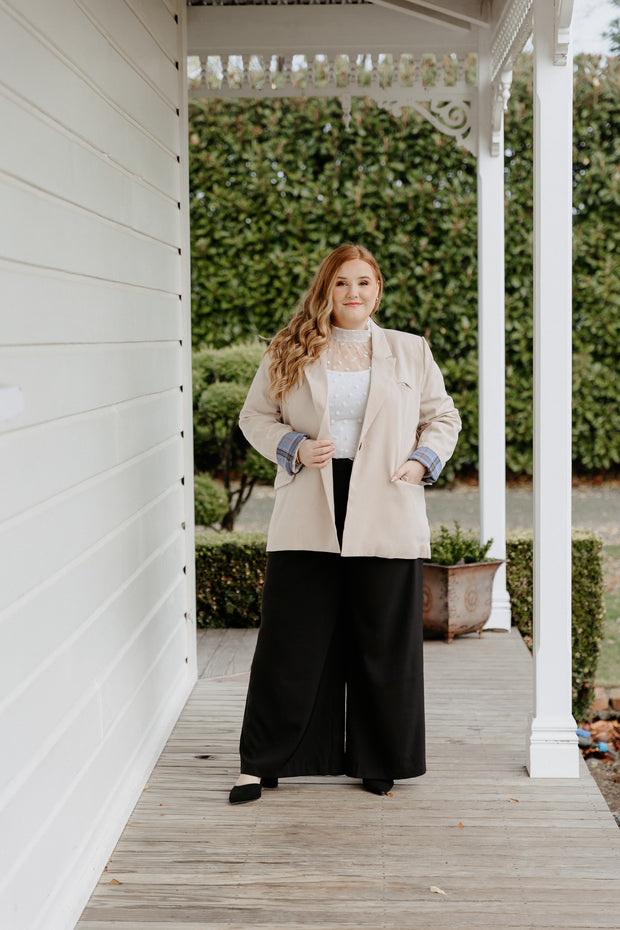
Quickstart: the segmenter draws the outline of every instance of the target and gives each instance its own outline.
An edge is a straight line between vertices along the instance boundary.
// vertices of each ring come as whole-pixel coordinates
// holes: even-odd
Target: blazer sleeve
[[[277,450],[283,437],[292,431],[292,427],[282,422],[281,404],[269,394],[270,383],[268,374],[269,358],[265,354],[248,392],[244,405],[240,413],[239,424],[244,436],[257,451],[266,458],[277,463]]]
[[[434,451],[444,465],[453,453],[461,427],[461,419],[452,399],[446,392],[443,376],[433,357],[427,342],[423,340],[423,351],[424,369],[421,389],[419,422],[417,432],[417,447],[426,447]]]

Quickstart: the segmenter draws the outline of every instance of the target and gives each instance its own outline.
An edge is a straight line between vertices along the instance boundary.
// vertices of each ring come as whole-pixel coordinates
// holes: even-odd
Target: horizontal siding
[[[169,439],[178,435],[181,412],[181,391],[174,389],[158,394],[148,395],[86,413],[55,420],[40,426],[0,435],[0,458],[4,480],[13,490],[11,496],[2,501],[4,512],[0,512],[0,521],[14,516],[100,474]]]
[[[178,340],[182,338],[181,302],[177,294],[89,278],[83,275],[57,272],[0,260],[0,274],[3,285],[3,298],[0,304],[0,331],[4,345],[37,345],[49,343],[69,344],[162,341]]]
[[[145,30],[154,40],[159,47],[171,61],[175,61],[178,55],[177,42],[177,26],[175,20],[175,10],[169,8],[163,3],[154,3],[150,0],[125,0],[126,4],[130,8]]]
[[[20,385],[24,398],[24,409],[20,416],[11,421],[0,422],[0,430],[12,430],[82,413],[144,396],[179,388],[181,380],[181,360],[178,343],[136,343],[128,345],[98,344],[83,346],[48,345],[32,347],[0,348],[0,366],[4,382]]]
[[[116,48],[150,85],[152,89],[164,99],[169,107],[176,108],[176,98],[178,90],[178,73],[176,65],[178,54],[176,46],[176,25],[172,16],[159,4],[150,4],[151,9],[159,8],[160,16],[155,24],[155,34],[145,27],[144,21],[140,16],[140,9],[125,0],[106,0],[105,4],[98,0],[80,0],[82,7],[106,37],[115,43]],[[158,42],[156,36],[160,32],[164,43]],[[149,10],[146,22],[150,21]],[[167,54],[161,55],[162,50]]]
[[[179,704],[186,688],[179,669],[183,661],[182,639],[177,628],[170,629],[170,639],[147,678],[140,683],[133,706],[120,717],[106,740],[98,743],[100,707],[97,696],[78,711],[45,759],[45,765],[32,772],[21,803],[14,809],[21,809],[32,832],[26,834],[24,820],[4,824],[13,833],[18,830],[25,842],[4,877],[15,891],[5,909],[10,930],[72,930],[78,915],[72,912],[67,888],[74,891],[82,884],[93,885],[99,876],[76,853],[77,844],[96,844],[99,836],[109,834],[108,856],[115,844],[116,830],[109,829],[109,817],[117,818],[120,809],[127,818],[133,805],[120,806],[130,784],[140,792],[146,779],[136,777],[144,763],[140,750],[145,746],[152,765],[157,759],[158,731],[162,725],[169,730],[175,719],[170,713],[170,692]],[[40,813],[40,820],[29,816],[30,804]]]
[[[71,205],[77,205],[104,219],[141,232],[150,238],[178,248],[178,240],[170,241],[171,234],[176,233],[178,202],[145,183],[139,185],[128,172],[113,164],[104,153],[99,152],[56,123],[41,121],[39,113],[32,107],[27,107],[19,97],[0,93],[0,125],[12,125],[14,131],[3,139],[3,171],[8,175]],[[59,174],[55,167],[60,163],[67,165],[68,171]],[[28,150],[24,153],[23,139],[30,139]]]
[[[0,731],[0,926],[18,930],[71,930],[193,682],[191,575],[193,522],[191,507],[191,394],[187,225],[188,209],[184,81],[176,63],[183,58],[184,9],[181,0],[112,0],[104,5],[93,0],[4,0],[0,5],[0,114],[4,143],[0,148],[0,382],[19,390],[24,405],[18,415],[0,422]]]
[[[104,473],[3,524],[0,528],[0,610],[33,589],[74,559],[85,549],[93,545],[180,480],[183,474],[182,445],[179,438],[135,457],[127,463]]]
[[[177,560],[168,553],[168,546],[176,544],[183,519],[183,498],[181,486],[176,486],[90,547],[83,551],[60,571],[13,604],[3,615],[3,634],[13,646],[12,654],[5,650],[0,655],[0,708],[17,699],[20,690],[29,688],[34,679],[66,643],[86,633],[101,614],[144,568],[156,559],[166,561],[169,557],[177,566]],[[171,534],[160,557],[159,530],[162,526]],[[40,617],[54,617],[54,623],[40,623]],[[82,578],[89,578],[89,585],[80,584]],[[38,629],[36,639],[32,635],[32,629]],[[12,765],[11,780],[17,771]],[[3,776],[9,781],[8,767]]]
[[[42,34],[34,35],[24,22],[15,19],[0,7],[0,34],[4,38],[0,60],[0,82],[42,112],[42,120],[57,122],[134,176],[138,182],[144,180],[167,195],[179,200],[181,191],[177,159],[178,151],[171,150],[152,136],[141,122],[131,118],[109,99],[97,92],[87,75],[78,72],[53,49],[44,44]],[[116,56],[110,51],[106,56],[110,70],[115,70]],[[75,20],[77,9],[68,22]]]
[[[17,223],[0,225],[0,250],[2,255],[10,260],[78,273],[100,278],[180,293],[180,273],[178,257],[178,246],[160,242],[128,226],[112,222],[80,206],[52,197],[19,182],[0,178],[0,203],[6,214],[19,218]]]
[[[31,760],[43,762],[49,748],[53,746],[79,706],[86,703],[96,694],[99,705],[97,727],[98,741],[104,739],[118,717],[131,703],[132,696],[169,634],[170,622],[169,602],[172,595],[178,606],[183,584],[183,542],[180,530],[175,540],[143,566],[116,594],[111,602],[103,605],[53,657],[12,701],[11,711],[0,715],[0,733],[14,778],[0,789],[12,793],[21,781],[18,773],[28,771]],[[4,849],[0,854],[0,864],[4,873],[10,864],[11,849]],[[32,719],[32,725],[25,731],[21,725],[23,719]],[[46,693],[46,702],[40,705],[40,693]],[[183,617],[183,610],[176,609],[177,618]],[[0,832],[3,836],[3,820],[0,814]]]
[[[10,5],[14,16],[24,29],[31,32],[38,42],[51,50],[68,69],[87,82],[93,91],[116,108],[172,153],[178,149],[178,123],[175,103],[168,101],[143,77],[138,60],[127,60],[116,37],[123,37],[123,22],[112,15],[109,20],[116,19],[116,31],[102,30],[86,13],[86,7],[74,0],[56,0],[52,3],[42,3],[38,0],[16,0]],[[159,55],[160,62],[166,65],[171,79],[176,75],[176,64]],[[67,23],[72,23],[72,28],[67,28]]]

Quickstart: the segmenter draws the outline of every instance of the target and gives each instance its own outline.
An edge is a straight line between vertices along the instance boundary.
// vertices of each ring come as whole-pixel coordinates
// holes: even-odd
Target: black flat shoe
[[[278,787],[278,778],[266,777],[261,777],[261,786],[270,789],[274,789]]]
[[[246,803],[260,799],[262,792],[260,783],[250,783],[245,785],[235,786],[231,789],[229,796],[229,802],[232,804],[239,804]]]
[[[386,795],[393,788],[394,784],[393,780],[363,779],[363,788],[372,793],[378,795]]]

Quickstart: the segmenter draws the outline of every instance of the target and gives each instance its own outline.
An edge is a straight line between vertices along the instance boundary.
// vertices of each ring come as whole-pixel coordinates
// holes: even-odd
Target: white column
[[[504,270],[504,174],[503,129],[499,139],[499,154],[492,155],[492,126],[493,92],[489,77],[490,69],[488,41],[485,37],[479,51],[480,89],[479,93],[477,178],[478,242],[479,466],[480,522],[481,542],[494,539],[489,556],[506,559],[505,438],[505,355]],[[510,601],[506,586],[506,568],[504,564],[497,572],[494,580],[492,610],[485,628],[509,630],[511,622]]]
[[[528,769],[531,777],[579,777],[579,756],[571,707],[571,262],[572,180],[572,60],[570,48],[566,65],[554,65],[555,36],[554,5],[547,0],[534,1],[534,619],[534,655],[535,677],[534,712],[528,742]]]

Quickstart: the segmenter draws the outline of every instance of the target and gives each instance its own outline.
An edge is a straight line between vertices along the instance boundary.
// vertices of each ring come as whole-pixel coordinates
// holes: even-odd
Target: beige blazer
[[[393,330],[384,330],[371,321],[372,361],[369,395],[351,478],[341,551],[335,527],[331,461],[323,469],[303,468],[294,476],[279,465],[275,481],[276,496],[266,549],[341,552],[342,556],[375,556],[387,558],[430,557],[430,536],[424,500],[424,487],[400,481],[391,482],[391,476],[419,445],[431,448],[445,465],[455,447],[461,421],[426,341],[421,337]],[[327,363],[324,354],[306,367],[300,388],[292,389],[281,404],[269,395],[268,356],[262,360],[240,415],[240,426],[247,439],[262,455],[275,463],[278,443],[291,430],[308,434],[312,439],[330,439]]]

